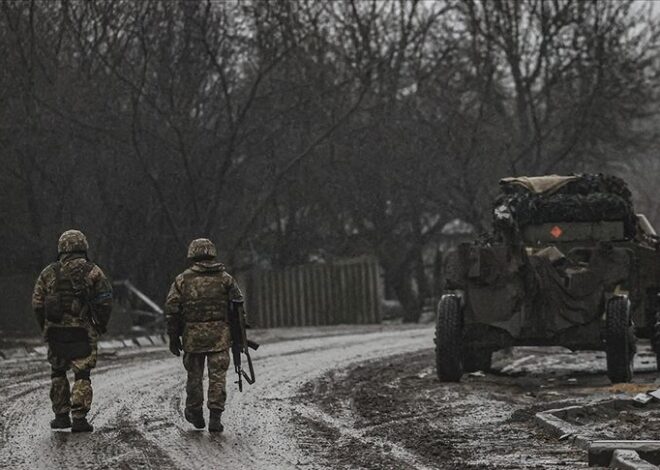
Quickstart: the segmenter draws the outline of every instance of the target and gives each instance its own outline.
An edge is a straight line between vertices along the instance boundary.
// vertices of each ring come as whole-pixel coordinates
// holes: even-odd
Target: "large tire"
[[[465,372],[471,372],[480,371],[487,372],[491,370],[492,360],[492,353],[490,349],[474,348],[469,346],[464,348],[463,353],[463,368]]]
[[[634,342],[634,337],[630,317],[630,304],[627,298],[623,297],[615,297],[608,302],[606,308],[606,344],[607,374],[612,383],[630,382],[633,376]]]
[[[459,382],[463,373],[462,342],[462,315],[460,303],[460,299],[454,295],[444,295],[439,302],[437,309],[435,338],[436,366],[438,378],[444,382]]]

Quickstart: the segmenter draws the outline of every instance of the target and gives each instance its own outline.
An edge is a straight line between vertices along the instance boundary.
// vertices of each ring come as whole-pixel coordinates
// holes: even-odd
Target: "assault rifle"
[[[247,339],[245,319],[243,308],[243,301],[237,301],[231,300],[229,307],[229,313],[228,317],[232,343],[231,347],[233,363],[235,370],[238,375],[238,380],[234,383],[238,384],[239,391],[242,391],[243,385],[242,381],[244,377],[249,384],[255,383],[255,374],[251,358],[249,353],[249,349],[257,350],[260,345]],[[245,354],[248,365],[249,375],[243,370],[241,360],[241,354]]]

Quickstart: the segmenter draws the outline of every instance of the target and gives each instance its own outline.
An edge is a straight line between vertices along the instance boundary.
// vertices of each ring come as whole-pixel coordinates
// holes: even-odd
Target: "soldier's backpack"
[[[93,268],[93,263],[87,262],[83,265],[81,269],[66,276],[61,275],[62,267],[62,263],[58,261],[53,264],[53,268],[55,277],[54,290],[46,295],[44,301],[45,315],[50,322],[57,323],[61,322],[65,313],[67,313],[73,316],[78,316],[82,313],[83,307],[88,301],[85,286],[85,279],[89,273]]]

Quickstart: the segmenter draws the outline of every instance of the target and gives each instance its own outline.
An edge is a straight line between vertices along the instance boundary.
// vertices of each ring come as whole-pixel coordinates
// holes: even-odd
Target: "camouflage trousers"
[[[90,371],[96,366],[97,352],[96,344],[92,343],[92,353],[85,357],[71,360],[55,357],[49,350],[48,360],[52,367],[50,396],[53,412],[57,414],[71,413],[73,418],[84,418],[90,410],[93,394],[90,378]],[[74,383],[72,388],[66,374],[71,369],[74,373]]]
[[[187,372],[187,381],[186,390],[187,394],[186,403],[186,409],[200,409],[204,402],[203,380],[205,365],[205,361],[207,362],[209,383],[207,405],[209,409],[224,410],[226,398],[226,375],[229,364],[229,350],[219,352],[197,353],[184,353],[183,362]]]

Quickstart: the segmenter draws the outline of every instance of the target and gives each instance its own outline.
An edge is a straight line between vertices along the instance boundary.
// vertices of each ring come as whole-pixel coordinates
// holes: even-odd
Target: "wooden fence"
[[[266,328],[286,326],[310,326],[340,324],[377,323],[381,322],[380,297],[380,273],[377,261],[369,258],[364,258],[335,264],[316,264],[290,268],[279,271],[260,270],[251,272],[243,278],[248,314],[255,327]]]

